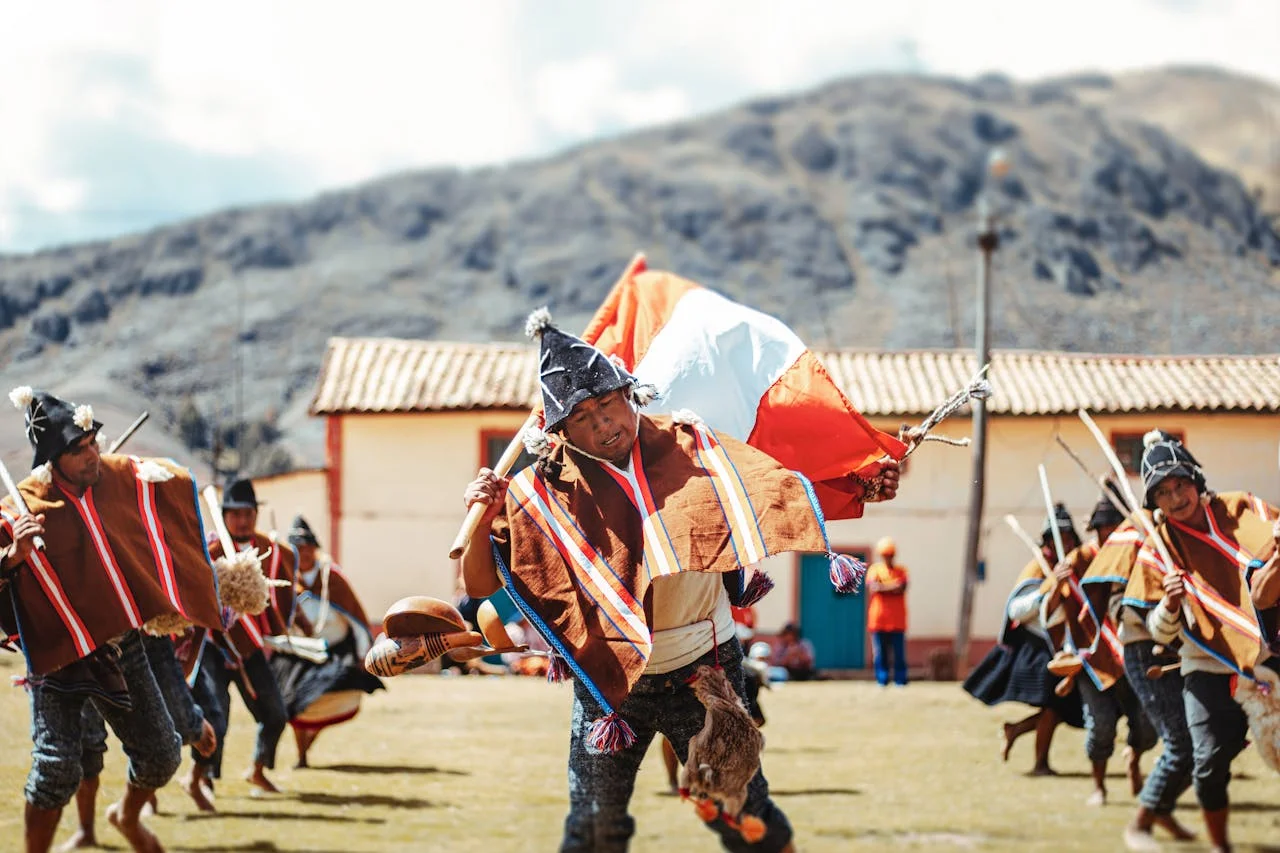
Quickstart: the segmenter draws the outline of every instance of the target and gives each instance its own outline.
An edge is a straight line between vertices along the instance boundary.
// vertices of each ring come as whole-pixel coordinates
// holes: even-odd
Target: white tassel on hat
[[[34,398],[34,393],[31,386],[18,386],[11,390],[8,395],[10,400],[17,409],[22,410],[26,409],[30,404]]]
[[[86,432],[92,429],[94,421],[94,415],[92,407],[86,404],[83,404],[76,407],[73,418],[75,425]]]
[[[1161,430],[1154,429],[1143,435],[1143,448],[1150,448],[1163,440],[1164,436]]]
[[[522,435],[522,440],[526,449],[530,454],[540,457],[545,456],[553,448],[548,435],[542,428],[535,425],[527,428]]]
[[[638,384],[633,387],[631,395],[633,400],[638,406],[643,407],[647,406],[653,402],[658,396],[658,392],[656,386],[649,384]]]
[[[526,320],[525,331],[526,336],[535,340],[540,339],[542,332],[552,323],[552,318],[548,308],[544,306],[533,311]]]
[[[50,461],[45,463],[32,469],[30,476],[39,483],[44,485],[48,485],[52,483],[52,467]]]

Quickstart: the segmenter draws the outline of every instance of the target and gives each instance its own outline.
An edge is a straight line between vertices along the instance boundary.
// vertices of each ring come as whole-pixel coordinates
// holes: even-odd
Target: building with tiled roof
[[[463,516],[462,489],[481,465],[492,465],[524,419],[536,396],[535,350],[529,345],[335,337],[325,356],[311,411],[327,420],[326,529],[329,541],[375,614],[403,595],[422,593],[450,598],[456,568],[446,554]],[[1127,464],[1136,467],[1143,432],[1157,426],[1182,435],[1206,468],[1211,487],[1249,490],[1280,502],[1277,444],[1280,438],[1280,356],[1153,356],[997,351],[992,358],[987,502],[984,539],[985,577],[975,597],[973,656],[994,640],[1007,591],[1030,556],[1001,521],[1009,513],[1037,535],[1044,511],[1035,466],[1045,463],[1056,495],[1074,512],[1081,534],[1098,491],[1055,442],[1060,434],[1097,475],[1103,471],[1103,457],[1075,414],[1088,408]],[[950,646],[957,620],[972,462],[970,451],[932,443],[911,457],[896,501],[869,506],[863,519],[831,524],[832,544],[863,555],[884,534],[897,539],[899,559],[911,568],[909,657],[920,665],[933,647]],[[819,353],[827,369],[856,407],[883,430],[915,423],[975,374],[973,352],[840,350]],[[772,632],[788,621],[799,620],[818,646],[819,664],[843,670],[869,665],[862,596],[833,596],[823,560],[786,555],[767,561],[778,587],[757,607],[761,631]],[[939,430],[955,438],[969,434],[970,420],[962,413]]]
[[[997,415],[1057,415],[1085,408],[1099,414],[1167,412],[1280,412],[1280,356],[1144,356],[1012,351],[996,351],[989,374],[995,393],[987,409]],[[493,343],[459,343],[378,338],[333,338],[329,344],[311,412],[320,415],[379,412],[436,412],[484,409],[528,409],[536,398],[535,348],[526,345]],[[973,352],[948,350],[890,351],[848,349],[819,352],[819,357],[854,405],[869,418],[924,415],[977,371]]]

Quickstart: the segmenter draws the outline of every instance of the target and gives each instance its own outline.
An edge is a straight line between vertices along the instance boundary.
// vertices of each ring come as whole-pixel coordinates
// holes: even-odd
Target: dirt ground
[[[412,676],[391,681],[389,691],[372,697],[354,722],[325,732],[311,753],[315,769],[293,771],[294,747],[286,732],[274,777],[287,791],[282,797],[254,798],[239,777],[253,745],[253,723],[241,705],[234,708],[217,816],[201,816],[174,786],[161,792],[161,813],[149,822],[172,852],[258,851],[265,853],[363,853],[367,851],[435,851],[492,853],[556,850],[566,806],[565,760],[571,690],[534,679]],[[1052,756],[1059,778],[1034,780],[1021,774],[1032,765],[1030,736],[1018,742],[1007,765],[998,760],[998,723],[1024,715],[1023,707],[984,708],[951,683],[923,683],[885,691],[864,681],[785,685],[762,696],[768,721],[764,765],[775,796],[795,826],[800,851],[901,850],[1099,851],[1122,849],[1119,835],[1134,806],[1115,759],[1109,805],[1099,809],[1083,805],[1090,786],[1080,731],[1060,730]],[[641,773],[631,808],[639,827],[632,849],[638,853],[718,849],[687,804],[666,795],[662,762],[656,746]],[[1280,851],[1280,781],[1250,749],[1236,763],[1242,777],[1232,782],[1233,832],[1240,851]],[[22,787],[29,761],[28,713],[23,690],[0,690],[0,787],[10,805],[0,810],[0,849],[20,850]],[[124,762],[113,739],[98,814],[123,786]],[[1183,819],[1200,831],[1193,797],[1184,797]],[[100,817],[99,838],[116,850],[124,847]],[[19,674],[17,657],[0,657],[0,677]],[[64,813],[59,841],[72,832],[72,809]],[[1168,844],[1167,849],[1196,850],[1203,846]]]

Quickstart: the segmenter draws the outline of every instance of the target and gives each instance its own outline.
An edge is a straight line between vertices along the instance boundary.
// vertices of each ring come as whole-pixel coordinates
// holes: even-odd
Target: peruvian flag
[[[660,396],[651,408],[665,412],[689,408],[716,430],[750,444],[810,479],[827,519],[856,518],[862,514],[862,488],[850,475],[868,478],[878,475],[883,457],[903,458],[907,447],[896,438],[874,428],[851,404],[821,363],[792,330],[777,319],[734,302],[702,286],[669,273],[646,270],[642,261],[614,287],[582,336],[608,354],[617,355],[639,380],[657,386]]]

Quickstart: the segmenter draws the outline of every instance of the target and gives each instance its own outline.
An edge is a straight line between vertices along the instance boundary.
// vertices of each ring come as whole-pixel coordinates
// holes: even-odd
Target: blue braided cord
[[[505,589],[515,605],[530,621],[544,638],[560,655],[600,705],[607,715],[614,713],[614,709],[604,698],[598,688],[576,661],[559,638],[515,589],[513,575],[491,538],[491,545],[496,566],[504,580]]]

